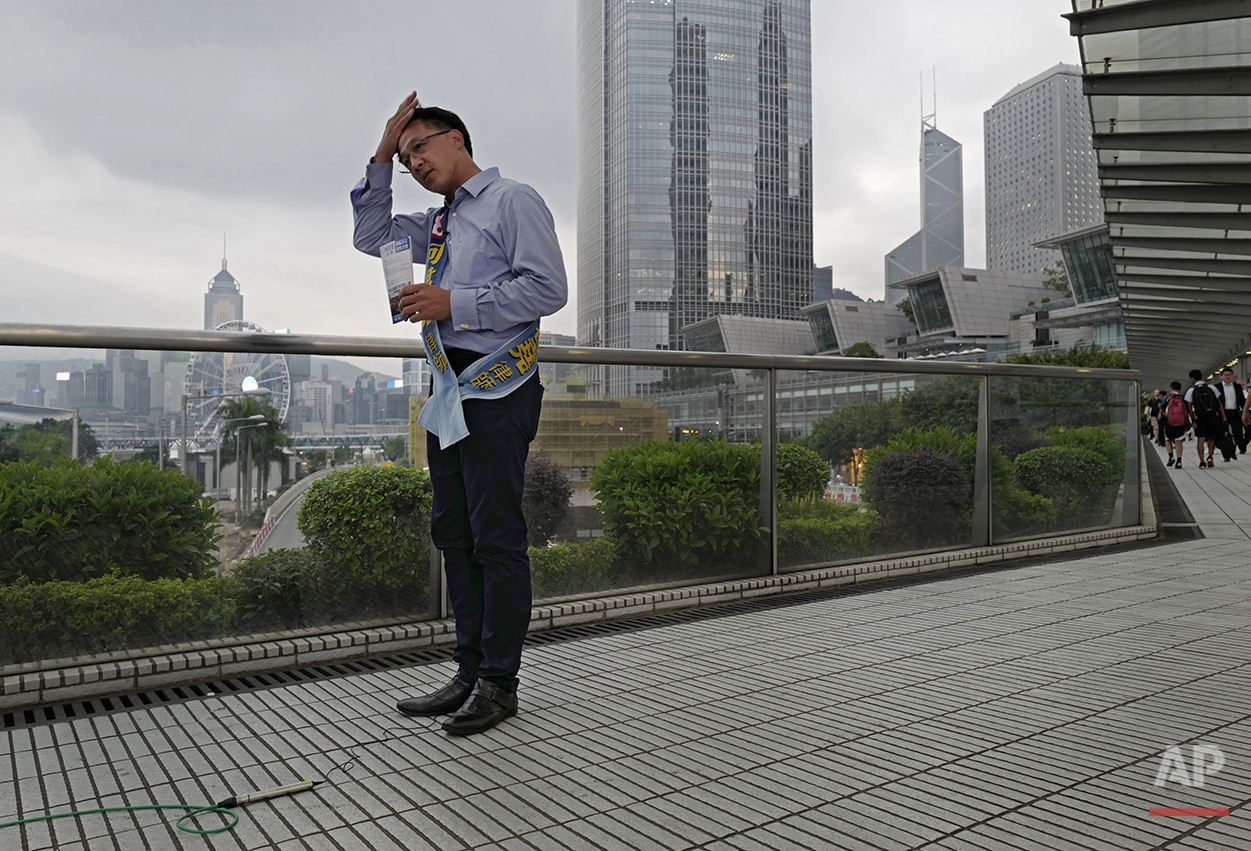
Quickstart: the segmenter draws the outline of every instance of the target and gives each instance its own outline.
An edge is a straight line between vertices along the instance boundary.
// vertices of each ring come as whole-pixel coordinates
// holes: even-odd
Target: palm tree
[[[285,457],[278,448],[287,445],[286,424],[280,420],[280,412],[265,400],[254,397],[242,397],[225,401],[216,409],[215,416],[224,421],[222,448],[223,459],[239,460],[240,454],[251,454],[251,466],[256,469],[257,501],[262,502],[267,489],[271,461],[278,457],[285,463]],[[239,422],[257,415],[263,416],[266,425],[262,427],[247,427],[247,422]],[[246,429],[240,435],[240,426]],[[247,500],[251,504],[251,493]]]

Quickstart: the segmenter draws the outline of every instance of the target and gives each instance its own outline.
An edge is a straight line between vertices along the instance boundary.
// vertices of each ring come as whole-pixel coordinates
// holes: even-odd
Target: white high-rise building
[[[1092,148],[1089,106],[1083,94],[1080,66],[1059,64],[1012,89],[984,113],[987,269],[1034,275],[1060,258],[1057,252],[1033,248],[1034,243],[1103,222],[1103,209],[1099,193],[1096,158]]]

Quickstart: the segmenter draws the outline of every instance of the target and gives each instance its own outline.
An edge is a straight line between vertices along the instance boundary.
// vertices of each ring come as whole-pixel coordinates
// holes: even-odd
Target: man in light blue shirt
[[[529,324],[560,309],[567,302],[567,281],[551,214],[534,189],[475,165],[469,132],[459,117],[443,109],[421,106],[414,91],[390,119],[364,179],[352,190],[355,247],[378,257],[382,245],[404,236],[411,238],[414,257],[425,257],[432,237],[445,237],[446,258],[437,287],[424,282],[403,288],[400,304],[405,321],[436,321],[447,360],[455,374],[514,338]],[[454,736],[482,732],[514,714],[522,645],[529,623],[531,603],[526,526],[521,506],[528,446],[537,431],[543,389],[533,372],[511,392],[497,399],[466,398],[462,407],[469,435],[444,449],[435,435],[428,435],[427,448],[433,492],[432,540],[444,557],[448,591],[456,619],[458,672],[446,686],[430,695],[401,700],[396,707],[405,714],[423,716],[453,713],[442,726]],[[442,196],[444,206],[398,217],[392,213],[392,159],[398,154],[401,164],[423,188]]]

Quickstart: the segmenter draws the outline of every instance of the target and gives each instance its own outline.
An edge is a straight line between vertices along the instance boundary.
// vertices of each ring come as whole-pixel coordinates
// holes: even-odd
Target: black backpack
[[[1208,419],[1220,417],[1219,399],[1216,390],[1209,385],[1201,382],[1194,385],[1192,397],[1192,406],[1195,412],[1196,418]]]

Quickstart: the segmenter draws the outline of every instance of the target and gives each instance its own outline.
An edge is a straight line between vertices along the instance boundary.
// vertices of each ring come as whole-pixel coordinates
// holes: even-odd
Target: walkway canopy
[[[1114,256],[1131,362],[1150,384],[1184,376],[1193,367],[1212,373],[1246,355],[1251,347],[1251,210],[1243,210],[1251,201],[1251,3],[1238,0],[1073,0],[1074,12],[1065,15],[1080,43],[1086,93],[1091,109],[1100,183]]]

